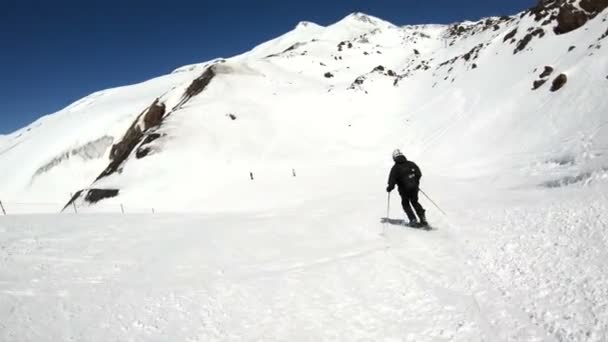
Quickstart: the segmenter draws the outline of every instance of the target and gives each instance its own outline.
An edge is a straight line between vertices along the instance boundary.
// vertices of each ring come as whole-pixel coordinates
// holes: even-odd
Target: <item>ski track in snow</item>
[[[484,207],[459,216],[459,220],[435,220],[439,230],[428,232],[362,221],[358,215],[349,223],[320,209],[309,218],[294,220],[298,213],[238,216],[189,215],[108,215],[8,216],[0,221],[0,339],[8,341],[107,340],[182,340],[187,341],[266,340],[497,341],[602,341],[606,339],[608,274],[605,224],[608,219],[605,197],[598,193],[582,210],[580,198],[550,206],[530,205],[492,210]],[[450,215],[458,213],[458,207],[450,205]],[[280,229],[289,221],[289,229]]]

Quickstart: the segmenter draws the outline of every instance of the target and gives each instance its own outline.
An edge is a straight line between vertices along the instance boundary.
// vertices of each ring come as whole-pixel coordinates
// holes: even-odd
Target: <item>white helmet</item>
[[[403,156],[403,153],[398,149],[396,149],[394,150],[392,155],[393,159],[395,159],[400,156]]]

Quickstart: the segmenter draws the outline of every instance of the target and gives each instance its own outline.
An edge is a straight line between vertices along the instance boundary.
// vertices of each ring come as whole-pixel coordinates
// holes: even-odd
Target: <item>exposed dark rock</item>
[[[534,16],[536,21],[539,21],[546,17],[551,15],[553,9],[559,8],[561,6],[565,4],[571,0],[539,0],[536,6],[532,7],[529,11]]]
[[[62,211],[64,211],[70,207],[79,198],[86,192],[84,200],[85,201],[91,204],[94,204],[104,199],[108,198],[112,198],[118,196],[120,190],[116,189],[87,189],[81,190],[75,193],[70,200],[64,207]]]
[[[232,121],[233,119],[233,121],[237,119],[236,115],[232,114],[228,114],[228,116]]]
[[[396,75],[396,73],[392,70],[389,69],[387,72],[387,75],[391,77],[395,77]]]
[[[150,147],[141,147],[137,149],[135,155],[137,159],[141,159],[149,155],[152,150]]]
[[[166,110],[164,103],[158,103],[157,99],[150,107],[148,111],[144,117],[144,130],[160,125]]]
[[[529,33],[517,43],[517,45],[514,51],[514,55],[521,51],[523,51],[535,36],[537,36],[541,38],[545,35],[545,31],[541,28],[537,28],[537,29],[530,33]]]
[[[570,32],[583,26],[591,19],[608,7],[608,0],[581,0],[577,3],[580,8],[575,7],[575,0],[539,0],[536,6],[531,8],[529,12],[535,16],[535,20],[539,21],[545,18],[543,25],[557,20],[557,25],[554,29],[555,34],[562,34]]]
[[[166,110],[166,106],[157,99],[137,117],[119,142],[112,146],[110,153],[110,163],[102,173],[97,177],[96,181],[118,171],[120,167],[138,145],[141,147],[136,152],[136,158],[143,158],[152,150],[146,145],[162,136],[157,133],[151,133],[146,135],[150,130],[158,128],[162,123],[163,119],[180,108],[193,97],[201,93],[210,82],[216,74],[213,66],[210,66],[197,78],[191,83],[184,93],[179,103],[173,108],[171,112],[165,115]],[[90,189],[84,199],[92,204],[104,198],[114,197],[118,194],[119,190],[115,189]],[[83,191],[79,191],[68,204],[69,205],[81,195]]]
[[[540,24],[543,26],[545,26],[551,24],[553,22],[554,18],[551,17],[547,19]]]
[[[206,87],[216,75],[215,68],[214,64],[205,70],[199,77],[192,81],[192,82],[186,90],[180,101],[177,105],[173,107],[172,111],[180,109],[182,105],[189,101],[193,97],[197,95],[205,89]]]
[[[159,99],[157,99],[145,110],[139,115],[120,141],[112,146],[110,153],[110,163],[106,169],[97,179],[100,179],[117,171],[120,165],[129,155],[134,148],[140,143],[143,138],[143,132],[148,129],[153,128],[152,124],[160,125],[165,111],[165,105],[159,103]],[[139,123],[141,119],[144,123],[143,131]]]
[[[282,52],[281,54],[291,51],[292,51],[302,46],[306,45],[306,43],[298,42],[289,47],[283,51]]]
[[[375,72],[378,71],[383,72],[385,70],[384,66],[380,65],[376,67],[371,71]]]
[[[420,55],[420,52],[416,49],[413,50],[415,55]]]
[[[335,76],[330,72],[326,72],[324,75],[325,78],[332,78]]]
[[[601,12],[608,7],[608,0],[581,0],[579,4],[579,6],[587,12],[588,12],[594,15],[599,13]]]
[[[540,78],[545,78],[551,75],[554,70],[553,67],[549,66],[545,66],[544,69],[544,71],[540,74]]]
[[[117,172],[120,166],[140,143],[144,138],[144,132],[162,125],[162,120],[172,113],[165,114],[166,109],[164,103],[160,103],[158,98],[150,106],[139,115],[119,142],[113,146],[110,152],[110,163],[107,167],[96,180],[97,180]],[[216,75],[214,66],[210,66],[197,78],[189,85],[178,104],[173,108],[172,112],[177,110],[193,97],[201,93]],[[140,122],[145,124],[141,127]]]
[[[463,26],[460,25],[460,24],[457,24],[450,26],[448,30],[448,35],[451,37],[457,37],[461,36],[467,32],[467,27]]]
[[[565,74],[561,74],[555,78],[552,84],[550,91],[553,92],[560,90],[567,82],[567,77]]]
[[[84,191],[85,190],[80,190],[75,193],[64,207],[62,210],[63,211],[64,211],[76,201],[81,195]]]
[[[607,37],[608,37],[608,28],[605,33],[598,39],[601,40]]]
[[[89,189],[85,197],[85,201],[86,201],[92,204],[96,203],[104,199],[108,198],[112,198],[118,196],[120,190],[116,189]]]
[[[574,51],[573,50],[577,47],[574,46],[570,46],[568,50],[568,52]]]
[[[561,7],[557,16],[557,25],[554,29],[554,32],[559,35],[560,34],[564,34],[575,30],[585,25],[589,18],[588,14],[584,12],[579,10],[573,6],[568,4]]]
[[[350,42],[349,41],[347,46],[349,49],[353,48],[353,44]]]
[[[476,63],[473,63],[472,65],[472,69],[476,69],[478,67]]]
[[[152,150],[148,145],[154,141],[164,136],[158,133],[150,133],[152,134],[148,134],[136,151],[136,158],[139,159],[146,157]]]
[[[542,80],[537,80],[533,82],[533,86],[532,90],[535,90],[539,88],[547,82],[547,80],[545,79],[540,79]]]
[[[347,88],[350,89],[356,89],[361,86],[362,86],[366,78],[365,76],[358,76],[353,83]]]
[[[516,27],[514,30],[510,32],[506,35],[505,36],[503,40],[503,42],[505,42],[510,39],[515,37],[514,36],[517,34],[518,29]]]
[[[442,67],[446,65],[455,63],[456,59],[457,61],[459,57],[457,57],[459,56],[455,57],[449,60],[447,60],[439,64],[439,67]]]

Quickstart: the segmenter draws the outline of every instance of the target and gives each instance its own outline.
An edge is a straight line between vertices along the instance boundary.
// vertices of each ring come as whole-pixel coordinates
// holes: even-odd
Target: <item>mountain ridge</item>
[[[568,97],[589,101],[576,92],[583,77],[602,72],[601,57],[605,55],[601,37],[606,30],[606,11],[593,10],[580,28],[564,33],[559,30],[561,10],[570,11],[571,3],[541,1],[537,7],[513,16],[483,18],[479,21],[440,25],[398,26],[361,13],[354,13],[325,28],[315,24],[297,25],[295,29],[239,55],[181,67],[168,74],[134,85],[99,91],[0,140],[1,189],[10,199],[60,201],[70,193],[78,193],[70,201],[86,207],[93,203],[85,199],[87,191],[110,190],[126,200],[140,203],[158,190],[134,191],[141,182],[141,189],[164,187],[185,179],[196,185],[200,176],[182,170],[189,163],[184,151],[207,158],[214,166],[209,178],[221,174],[235,156],[249,161],[240,173],[248,175],[249,169],[275,164],[289,170],[297,164],[329,160],[352,164],[338,155],[355,146],[358,159],[379,160],[379,151],[406,144],[415,157],[430,149],[435,150],[427,162],[441,168],[453,161],[449,147],[452,143],[464,150],[466,159],[486,158],[490,153],[475,145],[475,141],[489,142],[506,151],[517,146],[516,139],[495,140],[495,136],[504,134],[497,123],[512,127],[528,112],[543,111],[563,113],[566,109],[553,106]],[[437,133],[465,123],[473,138],[453,136],[447,145]],[[592,99],[598,109],[589,109],[583,115],[591,126],[601,124],[604,102]],[[549,146],[549,137],[535,137],[522,131],[517,136],[537,146]],[[214,191],[202,197],[184,187],[188,203],[207,203]],[[81,154],[72,151],[87,151],[95,140],[108,144],[103,153]],[[575,129],[566,127],[559,119],[552,119],[557,126],[554,137],[570,135]],[[167,174],[159,175],[151,171],[167,163],[178,165]],[[522,108],[517,108],[500,96],[501,92],[522,103]],[[603,78],[598,74],[588,79],[596,90]],[[481,112],[500,113],[490,122]],[[322,122],[328,127],[320,129],[306,119]],[[585,164],[583,173],[603,168]],[[563,89],[553,92],[548,91],[559,80]],[[509,74],[495,67],[499,65],[511,66]],[[240,132],[227,138],[220,132]],[[552,70],[548,75],[540,75],[549,65]],[[288,157],[287,149],[300,158]],[[409,133],[403,138],[399,131],[404,129]],[[204,181],[198,188],[212,187]],[[196,161],[192,166],[204,173]],[[577,124],[579,131],[591,130]],[[369,113],[382,112],[376,119]],[[117,158],[121,146],[128,146]],[[175,205],[164,203],[167,208],[175,209]],[[202,146],[198,151],[189,145]],[[178,148],[171,144],[182,141]]]

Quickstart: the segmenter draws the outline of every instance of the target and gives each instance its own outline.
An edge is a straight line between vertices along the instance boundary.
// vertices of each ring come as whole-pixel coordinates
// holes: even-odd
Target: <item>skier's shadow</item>
[[[382,224],[387,223],[393,225],[405,227],[414,229],[418,229],[430,231],[431,230],[436,230],[432,227],[427,225],[428,226],[410,226],[408,221],[407,223],[404,219],[393,219],[385,217],[384,217],[380,219]]]
[[[393,219],[385,217],[381,218],[381,223],[387,223],[393,225],[400,225],[402,226],[406,224],[405,220],[403,219]]]

